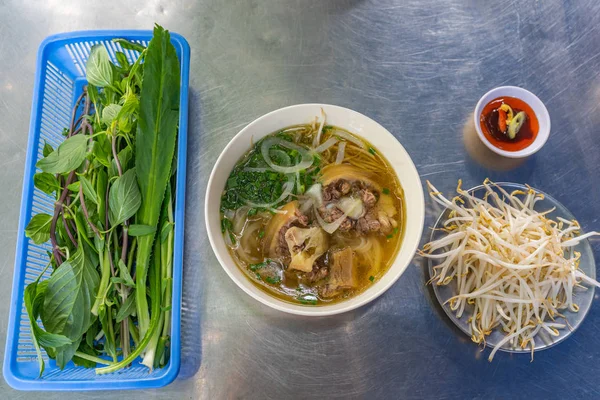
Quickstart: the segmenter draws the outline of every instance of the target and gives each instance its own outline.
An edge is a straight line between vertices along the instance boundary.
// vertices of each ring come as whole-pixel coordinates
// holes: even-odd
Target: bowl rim
[[[318,103],[303,103],[277,109],[261,116],[249,123],[234,136],[225,147],[217,159],[209,177],[205,198],[205,222],[210,244],[215,255],[221,266],[236,285],[252,298],[269,307],[290,314],[305,316],[327,316],[344,313],[353,310],[373,301],[384,293],[395,283],[411,264],[421,239],[423,231],[425,212],[423,189],[419,174],[409,154],[399,141],[388,130],[371,118],[351,109],[334,105]],[[255,292],[249,288],[255,285],[245,276],[238,277],[230,270],[229,263],[218,249],[216,240],[222,240],[221,230],[211,224],[211,210],[214,214],[215,208],[211,206],[209,201],[214,191],[221,189],[214,187],[218,168],[225,158],[230,157],[229,153],[239,140],[243,138],[259,124],[291,109],[314,109],[315,107],[343,112],[369,123],[376,127],[379,134],[394,141],[396,145],[394,156],[402,159],[405,169],[409,174],[411,179],[416,179],[419,190],[415,190],[416,200],[415,209],[410,211],[414,219],[414,231],[419,233],[409,241],[405,234],[400,248],[387,272],[372,286],[350,299],[329,305],[314,307],[296,304],[279,299],[257,288]],[[393,276],[389,274],[402,252],[408,254],[405,264]],[[381,150],[387,160],[391,158],[388,150]],[[294,124],[283,122],[282,127]],[[394,172],[398,174],[397,168],[392,165]],[[233,263],[234,268],[240,268]]]
[[[548,110],[540,98],[530,91],[521,87],[515,86],[500,86],[491,89],[482,96],[478,101],[474,110],[473,116],[473,120],[477,134],[480,139],[488,149],[499,155],[509,158],[525,158],[534,154],[540,150],[545,144],[549,137],[551,129],[551,121]],[[495,98],[502,96],[503,94],[509,96],[519,98],[529,104],[536,114],[540,123],[540,129],[536,138],[530,145],[523,149],[516,151],[510,151],[499,149],[490,142],[482,131],[480,125],[480,116],[481,112],[487,103]],[[546,123],[548,128],[542,129],[542,123]],[[523,97],[529,97],[533,101],[528,101]]]

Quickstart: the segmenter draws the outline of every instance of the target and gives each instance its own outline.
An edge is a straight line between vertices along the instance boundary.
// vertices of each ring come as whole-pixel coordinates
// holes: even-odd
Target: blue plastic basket
[[[188,107],[189,59],[190,50],[187,41],[180,35],[172,33],[171,40],[176,49],[181,68],[180,115],[177,154],[173,283],[172,326],[171,333],[170,360],[166,368],[156,369],[151,372],[137,361],[130,367],[109,375],[96,375],[94,370],[76,366],[71,362],[61,371],[42,349],[46,367],[43,377],[38,379],[37,355],[30,336],[30,326],[23,300],[24,288],[36,278],[48,262],[46,250],[50,250],[50,244],[36,245],[24,235],[24,229],[33,215],[40,212],[52,213],[54,199],[33,186],[33,176],[37,171],[35,165],[42,156],[44,140],[56,147],[63,139],[62,130],[69,125],[71,109],[86,82],[85,75],[86,61],[92,46],[102,42],[115,62],[115,51],[123,51],[131,62],[138,58],[136,52],[125,50],[110,40],[117,38],[123,38],[147,45],[152,36],[152,31],[88,31],[67,33],[50,36],[42,42],[38,51],[37,64],[19,224],[12,295],[3,372],[5,379],[13,388],[21,390],[86,390],[141,389],[161,387],[173,381],[179,372],[180,362],[180,322],[184,217]]]

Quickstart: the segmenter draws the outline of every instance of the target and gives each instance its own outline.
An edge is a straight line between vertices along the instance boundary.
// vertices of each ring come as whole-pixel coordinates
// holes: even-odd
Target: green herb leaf
[[[98,274],[95,267],[87,260],[83,251],[83,246],[79,246],[69,259],[61,264],[54,272],[48,281],[41,317],[43,323],[48,332],[64,335],[73,342],[55,349],[55,356],[58,367],[63,368],[71,360],[80,343],[83,333],[89,329],[93,320],[91,309],[99,282]]]
[[[169,233],[173,230],[174,226],[174,224],[170,222],[167,221],[163,226],[161,230],[161,242],[165,242],[167,240]]]
[[[281,282],[281,278],[278,276],[273,277],[269,276],[267,276],[266,278],[265,276],[265,281],[270,284],[277,284]]]
[[[40,213],[33,216],[26,228],[25,235],[31,239],[35,244],[40,244],[44,243],[50,239],[50,231],[52,216],[44,213]]]
[[[370,146],[368,150],[372,155],[376,155],[377,154],[375,149],[371,147]]]
[[[47,194],[51,194],[56,191],[60,189],[58,181],[54,175],[46,172],[42,172],[40,173],[36,173],[33,178],[34,182],[34,186],[43,192]]]
[[[40,160],[36,163],[36,167],[47,173],[57,174],[69,172],[78,168],[82,163],[86,157],[87,153],[88,136],[80,135],[75,135],[62,142],[56,150]]]
[[[170,168],[174,156],[179,115],[180,69],[179,61],[174,47],[171,43],[169,32],[156,25],[153,37],[149,44],[144,61],[144,72],[140,97],[139,118],[137,122],[136,151],[135,162],[142,203],[137,214],[137,223],[155,227],[158,223],[161,207],[171,172]],[[136,263],[136,288],[138,323],[140,337],[144,337],[150,326],[150,319],[146,295],[146,277],[152,250],[153,236],[147,235],[138,238],[138,247]],[[160,300],[152,298],[153,309]]]
[[[99,202],[98,196],[91,182],[84,176],[80,176],[79,179],[83,188],[83,193],[86,199],[91,201],[98,206]]]
[[[130,169],[124,173],[121,177],[117,178],[110,189],[109,196],[109,218],[112,225],[117,225],[132,217],[138,210],[142,201],[136,178],[136,173],[135,169]]]
[[[383,188],[382,191],[382,193],[388,195],[390,194],[390,190],[387,188]]]
[[[59,347],[71,343],[71,340],[62,335],[48,333],[38,326],[37,320],[39,313],[39,306],[43,301],[43,293],[48,284],[43,285],[44,290],[38,290],[38,286],[42,289],[42,285],[38,285],[38,279],[25,287],[24,295],[24,301],[28,316],[31,328],[31,337],[38,356],[39,376],[41,377],[45,368],[45,364],[41,353],[40,346],[49,347]]]
[[[80,186],[80,182],[78,181],[72,183],[67,186],[68,190],[69,190],[75,193],[79,192]]]
[[[118,263],[118,267],[120,272],[120,276],[128,286],[132,287],[136,286],[132,278],[126,265],[123,261],[124,260],[119,260]]]
[[[372,283],[375,279],[375,277],[374,276],[370,276],[369,279]]]
[[[124,39],[120,38],[119,38],[115,39],[114,38],[112,42],[120,44],[123,49],[131,50],[136,51],[141,53],[145,48],[145,47],[140,44]]]
[[[93,85],[99,87],[105,87],[110,86],[113,80],[113,71],[111,66],[110,57],[105,47],[101,44],[93,46],[86,64],[86,77],[88,82]]]
[[[89,328],[93,320],[91,310],[99,282],[98,274],[94,266],[87,260],[83,251],[83,246],[79,246],[69,259],[61,264],[54,272],[48,281],[41,318],[44,325],[48,332],[63,334],[73,340],[81,337]]]
[[[43,157],[46,157],[54,151],[53,147],[45,141],[44,140],[44,145],[42,155],[43,153]]]
[[[130,66],[129,62],[125,53],[118,51],[115,53],[117,61],[119,65],[123,71],[127,71],[128,70]]]
[[[136,237],[140,236],[144,236],[152,234],[156,232],[156,227],[152,227],[147,225],[135,224],[133,224],[129,226],[128,231],[128,235]]]
[[[101,122],[107,125],[111,125],[114,120],[116,120],[118,115],[122,108],[122,106],[117,104],[108,104],[102,111],[102,113]]]
[[[110,167],[111,144],[107,138],[107,136],[103,134],[104,135],[98,135],[95,139],[93,148],[92,153],[96,160],[102,165],[106,167]]]
[[[119,323],[134,313],[136,308],[135,297],[134,292],[130,293],[125,302],[120,308],[116,316],[116,322]]]

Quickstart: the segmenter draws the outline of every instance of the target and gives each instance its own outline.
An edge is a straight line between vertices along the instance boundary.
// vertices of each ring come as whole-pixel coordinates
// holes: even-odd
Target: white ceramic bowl
[[[357,308],[375,299],[387,290],[402,274],[410,263],[420,241],[424,220],[424,201],[421,183],[418,173],[409,155],[391,133],[372,119],[352,110],[336,106],[320,104],[303,104],[283,108],[264,115],[251,123],[239,132],[224,149],[217,161],[209,179],[205,202],[205,216],[208,234],[211,245],[221,265],[233,281],[250,296],[268,306],[288,313],[311,316],[323,316],[341,313]],[[291,125],[309,123],[317,116],[321,116],[321,107],[327,115],[327,124],[338,126],[367,139],[382,153],[394,169],[404,190],[407,210],[404,238],[399,251],[389,270],[369,288],[355,297],[332,305],[316,306],[294,304],[283,301],[272,296],[255,286],[235,263],[227,249],[221,232],[220,213],[220,202],[227,178],[238,161],[251,147],[252,143],[273,132]]]
[[[492,151],[502,156],[510,158],[525,158],[535,153],[541,149],[548,139],[550,133],[551,125],[550,117],[548,111],[543,103],[537,96],[525,89],[513,86],[501,86],[493,89],[487,92],[477,103],[474,113],[474,122],[477,133],[481,141]],[[490,101],[500,97],[506,97],[504,96],[519,98],[529,105],[535,113],[539,123],[539,130],[536,139],[527,147],[518,151],[508,151],[500,149],[493,145],[485,136],[481,129],[480,122],[480,116],[483,109]]]

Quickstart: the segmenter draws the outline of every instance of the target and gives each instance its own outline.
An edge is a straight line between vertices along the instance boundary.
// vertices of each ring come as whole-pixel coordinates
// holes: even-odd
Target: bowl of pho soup
[[[322,316],[345,312],[370,302],[388,289],[402,274],[412,259],[421,237],[424,215],[424,199],[419,175],[407,152],[391,133],[370,118],[346,108],[319,104],[303,104],[276,110],[250,123],[231,140],[216,162],[209,181],[205,205],[206,223],[211,245],[222,267],[238,286],[255,299],[275,309],[299,315]]]

